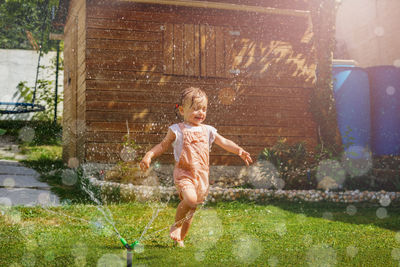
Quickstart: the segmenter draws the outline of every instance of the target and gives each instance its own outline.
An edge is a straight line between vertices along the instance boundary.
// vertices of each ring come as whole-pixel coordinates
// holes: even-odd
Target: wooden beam
[[[237,11],[253,12],[260,13],[269,14],[284,15],[302,17],[308,17],[311,12],[304,10],[284,9],[265,7],[255,6],[241,5],[226,3],[214,2],[204,1],[200,1],[178,0],[120,0],[120,1],[141,3],[148,4],[172,5],[176,6],[193,7],[202,8],[217,9]]]

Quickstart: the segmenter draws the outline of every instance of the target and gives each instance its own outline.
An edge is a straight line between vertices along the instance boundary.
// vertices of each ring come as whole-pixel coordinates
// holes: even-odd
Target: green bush
[[[22,143],[26,142],[32,145],[57,145],[61,144],[62,134],[62,128],[60,124],[49,121],[28,121],[0,120],[0,129],[5,130],[5,134],[13,136],[17,139]],[[33,136],[27,140],[21,139],[21,130],[32,129]]]

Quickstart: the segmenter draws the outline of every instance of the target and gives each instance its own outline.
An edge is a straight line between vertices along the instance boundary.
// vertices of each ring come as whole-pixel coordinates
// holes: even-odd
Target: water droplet
[[[9,219],[13,224],[17,224],[21,222],[21,213],[19,211],[15,210],[12,209],[12,210],[7,213]]]
[[[388,86],[386,89],[386,93],[389,95],[394,95],[394,94],[396,90],[393,86]]]
[[[71,186],[75,184],[78,180],[78,176],[76,172],[72,169],[67,169],[63,171],[62,176],[62,180],[63,184],[68,185],[66,186]]]
[[[205,255],[204,251],[198,251],[195,253],[195,257],[196,261],[200,262],[204,260],[205,256]]]
[[[306,246],[310,246],[312,244],[313,240],[312,236],[308,234],[307,234],[303,236],[303,242]]]
[[[378,27],[375,27],[374,31],[375,35],[379,36],[380,37],[384,35],[384,28],[380,26],[376,26]]]
[[[99,259],[97,263],[97,267],[102,267],[117,266],[119,267],[126,266],[126,259],[123,259],[122,256],[121,256],[114,254],[105,254]]]
[[[274,185],[278,185],[277,181],[279,178],[279,173],[274,165],[270,162],[266,160],[259,160],[258,162],[254,164],[249,168],[248,169],[248,175],[250,184],[251,184],[256,188],[265,188],[267,189],[273,187]]]
[[[139,253],[139,254],[144,252],[144,245],[143,245],[140,243],[139,243],[135,245],[134,250],[135,253]]]
[[[398,231],[395,235],[395,240],[400,243],[400,231]]]
[[[391,255],[394,260],[399,260],[400,262],[400,248],[394,248],[391,253]]]
[[[273,256],[269,258],[268,261],[269,266],[273,267],[277,266],[277,265],[279,262],[278,258],[275,256]]]
[[[55,259],[55,255],[54,251],[50,250],[46,250],[44,254],[44,257],[46,261],[50,263],[51,262],[53,263]]]
[[[324,219],[329,220],[333,220],[333,214],[330,212],[324,212],[322,216]]]
[[[126,162],[127,161],[133,161],[136,157],[136,150],[134,148],[126,146],[124,146],[120,153],[120,156],[122,160]]]
[[[358,252],[358,248],[353,246],[348,246],[346,249],[346,254],[350,257],[352,258],[355,257]]]
[[[275,226],[275,230],[278,234],[278,235],[282,236],[286,234],[287,232],[286,224],[284,222],[282,223],[277,223]]]
[[[376,212],[376,216],[380,219],[383,219],[387,217],[387,212],[386,208],[381,207],[379,208],[378,208]]]
[[[69,159],[68,162],[68,167],[71,168],[77,168],[79,165],[79,160],[77,158],[73,157]]]
[[[327,159],[329,160],[324,160],[320,162],[317,171],[318,188],[321,188],[327,190],[339,188],[343,183],[345,179],[345,171],[337,161]]]
[[[257,237],[246,235],[244,235],[240,237],[234,243],[233,249],[232,250],[235,257],[242,263],[250,264],[254,262],[261,254],[263,250],[261,242],[256,238]]]
[[[370,150],[366,148],[359,146],[350,146],[343,154],[341,161],[342,165],[348,174],[352,177],[356,177],[361,176],[367,173],[371,170],[372,166],[372,154]]]
[[[12,206],[12,202],[11,199],[10,199],[6,197],[0,197],[0,208],[8,208]]]
[[[34,253],[32,252],[25,252],[23,256],[22,257],[21,263],[22,265],[27,267],[31,267],[35,266],[36,262],[36,257]]]
[[[310,248],[308,252],[307,253],[307,262],[309,266],[335,266],[337,262],[337,259],[336,252],[333,248],[326,244],[317,244]]]
[[[357,208],[353,205],[349,205],[348,207],[347,205],[346,212],[346,213],[350,215],[351,216],[355,215],[357,212]]]
[[[35,130],[30,127],[26,126],[22,128],[21,128],[19,132],[19,139],[23,141],[24,142],[32,142],[35,136]]]
[[[223,233],[223,226],[221,221],[217,213],[214,209],[205,209],[203,208],[200,212],[196,213],[196,224],[193,225],[193,232],[191,232],[191,238],[192,242],[197,244],[197,248],[201,251],[205,251],[211,247],[215,245],[222,235]]]
[[[14,178],[10,177],[6,177],[8,178],[5,178],[3,182],[3,186],[7,188],[13,188],[15,186],[15,182]]]
[[[382,196],[379,200],[380,205],[384,207],[386,207],[390,205],[391,201],[390,197],[386,195],[384,196]]]
[[[41,205],[48,205],[50,201],[50,194],[47,192],[43,193],[40,193],[38,196],[38,203]]]

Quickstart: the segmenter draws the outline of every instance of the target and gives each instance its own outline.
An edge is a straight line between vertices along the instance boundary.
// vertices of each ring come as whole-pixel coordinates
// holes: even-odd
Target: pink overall
[[[182,191],[188,188],[193,188],[197,194],[197,202],[202,203],[205,199],[208,193],[209,185],[209,138],[207,128],[202,124],[202,132],[197,132],[187,131],[183,123],[180,123],[179,126],[183,135],[183,143],[182,152],[179,159],[179,162],[176,163],[173,176],[174,176],[174,182],[178,190],[180,199],[182,199]]]

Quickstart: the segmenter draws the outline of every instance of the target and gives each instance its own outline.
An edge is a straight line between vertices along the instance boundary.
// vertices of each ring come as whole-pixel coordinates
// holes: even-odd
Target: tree
[[[39,45],[42,45],[42,50],[45,52],[55,49],[56,43],[49,40],[49,34],[51,30],[51,23],[52,13],[58,5],[58,0],[0,0],[0,49],[32,49],[32,45],[27,36],[30,33]]]

